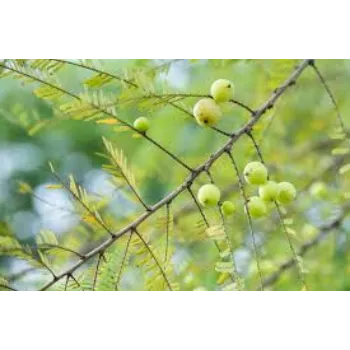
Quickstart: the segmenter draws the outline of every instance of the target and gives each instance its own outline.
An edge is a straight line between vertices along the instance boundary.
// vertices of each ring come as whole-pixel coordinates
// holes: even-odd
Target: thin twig
[[[346,135],[346,128],[337,103],[335,98],[330,88],[322,74],[316,65],[314,60],[313,59],[310,63],[311,66],[319,78],[327,93],[337,113],[337,117],[342,130]]]
[[[149,245],[144,239],[137,229],[134,230],[135,233],[140,239],[144,245],[151,255],[153,259],[157,265],[168,287],[171,292],[172,290],[171,284],[164,270],[158,260],[153,251],[150,247]]]
[[[119,290],[119,285],[121,278],[124,266],[126,261],[129,248],[133,233],[134,232],[131,232],[128,239],[124,252],[120,268],[118,274],[115,286],[115,290]]]
[[[200,214],[207,227],[209,227],[210,226],[208,221],[205,215],[203,210],[198,202],[198,201],[191,188],[192,187],[188,187],[188,191],[190,194],[194,202],[197,207]]]
[[[266,166],[266,164],[263,158],[262,153],[259,146],[254,137],[251,131],[248,131],[247,134],[251,140],[258,155],[260,162]]]
[[[316,246],[328,236],[332,230],[338,228],[342,223],[344,219],[348,213],[350,208],[348,205],[347,207],[343,208],[342,213],[332,221],[318,228],[320,231],[317,236],[301,245],[298,251],[296,252],[297,256],[303,256],[312,248]],[[281,276],[285,271],[293,267],[295,263],[295,258],[291,256],[291,258],[283,262],[274,273],[273,273],[264,280],[263,283],[264,288],[273,285]]]
[[[94,291],[97,283],[99,269],[101,261],[101,259],[103,255],[102,251],[98,256],[97,264],[96,267],[94,275],[92,290]]]
[[[76,251],[72,249],[62,246],[56,244],[44,243],[37,246],[39,247],[37,248],[41,249],[50,248],[54,248],[62,250],[73,254],[80,258],[80,259],[84,259],[84,255],[83,255]]]
[[[275,200],[275,205],[277,210],[280,223],[285,235],[289,245],[294,261],[295,266],[296,264],[298,274],[303,288],[308,289],[307,286],[303,273],[301,269],[299,259],[298,261],[298,256],[293,245],[290,237],[283,219],[282,213],[279,205]]]
[[[233,266],[233,272],[230,276],[232,281],[233,282],[237,283],[238,288],[239,286],[239,279],[238,274],[233,256],[233,247],[228,235],[226,228],[225,222],[225,218],[223,213],[222,210],[220,201],[217,205],[218,210],[221,220],[222,225],[224,232],[225,238],[228,248],[230,252],[230,256],[232,260]],[[209,169],[206,170],[208,171],[206,171],[211,183],[215,185],[214,179]],[[219,251],[220,252],[222,251],[221,250],[218,244],[217,243],[217,247]]]
[[[244,205],[248,223],[252,240],[255,257],[257,269],[258,271],[261,289],[262,290],[263,290],[262,279],[262,274],[260,264],[260,259],[257,246],[255,234],[254,232],[252,220],[248,204],[248,199],[245,191],[243,182],[237,165],[230,151],[227,152],[227,153],[233,164],[236,174],[241,193],[244,201]]]
[[[111,245],[117,240],[131,230],[137,227],[149,217],[165,205],[175,199],[180,194],[192,185],[193,181],[203,172],[212,166],[219,157],[232,148],[232,145],[250,130],[269,109],[273,107],[278,100],[285,92],[289,87],[293,85],[301,74],[309,65],[311,60],[307,59],[301,62],[300,64],[291,74],[280,87],[276,89],[264,104],[256,111],[254,115],[245,125],[235,132],[227,142],[215,152],[203,163],[199,166],[185,179],[183,183],[161,200],[150,208],[150,211],[146,211],[134,221],[129,224],[116,233],[111,237],[85,255],[85,259],[72,265],[70,268],[63,272],[55,279],[43,286],[40,290],[46,290],[59,280],[67,275],[72,273],[89,260]]]
[[[49,60],[54,61],[65,64],[69,64],[73,66],[79,67],[84,69],[88,68],[90,70],[95,72],[96,73],[105,75],[109,77],[123,82],[131,86],[136,87],[138,86],[133,82],[127,79],[121,77],[115,74],[107,72],[101,70],[91,66],[87,66],[83,64],[71,61],[64,60],[60,59],[51,59]]]
[[[166,236],[165,241],[166,239],[165,246],[165,251],[164,260],[164,264],[166,264],[168,259],[169,239],[170,223],[170,203],[167,203],[166,206]]]
[[[70,279],[70,275],[67,275],[66,277],[65,288],[64,286],[64,291],[67,291],[68,287],[69,279]]]
[[[181,165],[191,172],[193,169],[187,165],[176,156],[170,152],[153,139],[147,135],[143,132],[141,132],[132,125],[116,116],[98,105],[91,102],[88,102],[89,105],[98,111],[107,115],[119,121],[123,125],[128,127],[129,129],[142,136],[150,142],[152,143],[168,155]],[[40,78],[14,68],[1,64],[0,63],[0,67],[4,68],[20,75],[27,77],[61,92],[61,93],[71,97],[76,100],[82,101],[81,97],[52,83],[51,83]]]
[[[113,236],[113,233],[97,215],[91,210],[77,194],[72,191],[71,190],[67,184],[63,181],[59,175],[53,172],[52,173],[52,174],[62,185],[75,199],[96,221],[104,230],[112,236]]]

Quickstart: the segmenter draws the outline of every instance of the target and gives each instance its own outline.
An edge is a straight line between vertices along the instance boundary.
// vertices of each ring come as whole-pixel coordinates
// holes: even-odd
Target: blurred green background
[[[108,197],[116,231],[143,212],[143,208],[135,202],[125,188],[119,188],[109,183],[109,175],[101,168],[103,161],[95,152],[103,152],[102,136],[106,137],[124,152],[134,173],[139,191],[148,204],[154,204],[179,185],[189,173],[147,140],[132,137],[132,132],[118,132],[115,126],[66,118],[53,104],[40,99],[32,93],[38,84],[26,84],[11,77],[0,78],[0,218],[3,236],[10,232],[25,244],[31,242],[41,229],[50,229],[63,238],[71,234],[83,246],[90,242],[92,247],[106,237],[103,233],[80,234],[77,228],[82,218],[69,212],[74,207],[65,190],[49,190],[47,185],[55,182],[46,165],[50,160],[64,179],[70,174],[91,193]],[[348,156],[332,156],[331,151],[339,142],[330,138],[332,131],[338,125],[336,113],[328,95],[312,69],[308,68],[293,87],[284,94],[274,108],[266,113],[253,131],[274,180],[293,182],[298,191],[298,198],[287,210],[293,220],[293,244],[297,247],[318,234],[317,228],[336,216],[347,202],[342,195],[350,190],[348,176],[338,176],[340,165],[346,164]],[[98,63],[104,70],[118,74],[134,77],[158,94],[173,93],[208,94],[212,82],[220,77],[234,81],[236,98],[256,110],[290,74],[299,60],[103,60]],[[126,94],[125,100],[116,104],[118,115],[132,123],[138,116],[146,116],[151,120],[150,136],[188,164],[194,167],[200,164],[226,141],[226,137],[199,126],[185,113],[165,103],[142,99],[117,81],[103,86],[103,91],[117,98]],[[200,217],[186,191],[173,202],[174,228],[171,239],[174,269],[182,290],[218,289],[217,274],[214,269],[218,253],[196,225]],[[348,290],[350,286],[348,253],[350,228],[350,221],[346,217],[341,225],[305,255],[303,264],[308,285],[313,290]],[[241,197],[236,185],[237,181],[231,163],[224,157],[213,166],[212,175],[226,198],[237,204],[237,212],[228,222],[229,235],[235,247],[234,257],[247,289],[256,289],[258,285],[257,271]],[[261,258],[262,273],[265,277],[274,272],[282,262],[291,257],[291,251],[273,210],[268,217],[254,222]],[[321,60],[316,62],[333,91],[345,123],[350,124],[350,102],[349,96],[350,60]],[[34,289],[42,280],[40,271],[27,271],[28,263],[3,256],[0,263],[1,274],[12,278],[15,287],[21,289]],[[92,75],[90,71],[77,67],[66,67],[56,74],[65,89],[77,93],[83,90],[83,81]],[[231,133],[249,120],[249,113],[237,105],[229,104],[223,106],[224,116],[217,127]],[[258,159],[249,137],[242,137],[234,146],[233,153],[241,171],[249,161]],[[270,288],[277,290],[300,290],[300,282],[296,270],[292,269],[285,272]],[[144,289],[136,269],[130,268],[123,277],[123,289]],[[327,198],[315,198],[309,191],[310,185],[317,180],[327,183]],[[190,111],[198,98],[188,98],[177,101],[181,107]],[[19,182],[29,183],[34,193],[25,195],[19,191]],[[194,185],[194,192],[209,179],[202,175]],[[149,233],[158,224],[155,220],[143,229]],[[33,133],[40,120],[49,122],[45,126]],[[257,189],[247,186],[248,194],[254,194]],[[208,211],[208,216],[215,222],[216,214]]]

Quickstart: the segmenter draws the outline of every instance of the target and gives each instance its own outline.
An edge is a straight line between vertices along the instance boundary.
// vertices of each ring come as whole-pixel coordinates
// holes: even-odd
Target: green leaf
[[[343,175],[344,174],[350,170],[350,163],[347,164],[343,166],[339,169],[339,174]]]
[[[218,272],[225,273],[232,273],[234,269],[233,263],[232,261],[224,262],[220,262],[222,261],[218,262],[217,262],[215,266],[215,270]]]
[[[332,154],[335,155],[342,155],[350,153],[350,149],[348,148],[336,148],[332,150]]]

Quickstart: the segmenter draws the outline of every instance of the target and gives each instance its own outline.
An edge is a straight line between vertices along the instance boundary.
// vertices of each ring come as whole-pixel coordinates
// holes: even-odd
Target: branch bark
[[[230,136],[229,140],[215,152],[203,163],[193,170],[186,180],[173,191],[157,203],[151,207],[149,211],[144,212],[141,216],[118,232],[113,234],[110,238],[100,245],[86,254],[84,259],[76,263],[71,267],[58,275],[50,282],[44,285],[40,290],[46,290],[52,286],[58,281],[68,275],[71,275],[88,260],[103,251],[110,246],[117,240],[128,232],[135,232],[135,229],[150,216],[169,203],[180,194],[191,186],[195,179],[202,173],[208,170],[215,162],[219,158],[226,152],[230,151],[234,143],[238,141],[242,136],[251,131],[253,127],[266,112],[273,107],[280,97],[287,91],[289,87],[293,86],[304,70],[314,61],[310,59],[304,59],[299,65],[284,82],[283,84],[278,87],[261,107],[252,114],[252,118],[243,126]]]

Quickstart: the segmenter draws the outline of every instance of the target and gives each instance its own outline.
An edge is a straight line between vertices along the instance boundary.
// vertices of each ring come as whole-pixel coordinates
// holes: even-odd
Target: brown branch
[[[316,246],[324,240],[332,231],[334,229],[338,228],[342,223],[344,219],[348,213],[350,208],[349,205],[343,209],[343,211],[340,215],[330,222],[320,227],[319,228],[320,232],[316,237],[302,244],[298,251],[295,253],[299,256],[303,256],[311,249]],[[276,271],[266,278],[263,282],[263,287],[265,288],[274,284],[281,276],[284,272],[290,269],[296,264],[294,256],[293,258],[288,259],[281,264]]]
[[[294,85],[298,78],[309,65],[311,60],[307,59],[302,61],[299,65],[285,81],[280,87],[276,89],[264,104],[256,111],[251,119],[242,127],[235,132],[226,143],[215,152],[203,163],[194,170],[184,181],[184,182],[173,191],[157,203],[150,208],[150,210],[145,212],[134,221],[125,227],[94,249],[85,255],[85,259],[78,262],[65,271],[60,274],[54,279],[42,287],[41,290],[46,290],[56,283],[59,280],[75,271],[87,261],[101,252],[110,246],[118,239],[127,233],[132,231],[153,214],[165,205],[169,203],[181,193],[190,187],[195,179],[203,172],[210,168],[221,155],[231,150],[233,144],[250,130],[269,109],[273,107],[278,100],[290,86]]]

